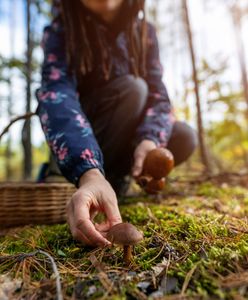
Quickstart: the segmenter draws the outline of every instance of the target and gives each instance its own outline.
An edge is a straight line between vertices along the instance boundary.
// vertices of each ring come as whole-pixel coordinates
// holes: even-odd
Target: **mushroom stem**
[[[129,265],[132,258],[132,251],[133,245],[137,244],[143,240],[143,233],[139,231],[138,231],[136,227],[129,223],[119,223],[111,227],[107,234],[106,238],[113,243],[118,244],[123,246],[123,256],[124,264]]]
[[[130,245],[124,245],[123,250],[124,248],[124,255],[123,253],[124,263],[127,265],[129,265],[131,261],[132,255],[132,246]]]
[[[148,175],[139,175],[141,176],[137,177],[136,181],[142,188],[146,187],[148,183],[152,180],[152,177]]]

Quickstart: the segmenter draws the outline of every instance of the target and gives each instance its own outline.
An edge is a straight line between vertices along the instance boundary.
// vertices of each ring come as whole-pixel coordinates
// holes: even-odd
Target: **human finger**
[[[134,165],[132,169],[132,173],[133,177],[136,177],[140,175],[142,171],[143,167],[144,159],[145,159],[145,155],[143,154],[139,154],[137,155],[136,156],[134,161]]]
[[[121,215],[119,209],[117,199],[106,199],[108,200],[104,202],[104,211],[106,215],[107,219],[107,221],[109,224],[109,228],[116,224],[121,223],[122,221]],[[104,228],[104,225],[103,226]]]
[[[80,242],[84,245],[93,246],[93,244],[81,231],[76,228],[75,219],[73,212],[72,204],[70,203],[67,207],[67,220],[69,224],[71,232],[74,238]]]
[[[88,239],[79,229],[76,229],[76,234],[75,232],[74,238],[82,244],[86,246],[96,246],[93,242]]]
[[[81,231],[88,240],[94,245],[100,246],[104,246],[110,244],[109,241],[104,238],[102,234],[96,230],[94,226],[90,220],[81,220],[77,225],[77,229]]]
[[[74,212],[75,220],[76,224],[76,228],[81,231],[84,236],[92,243],[95,245],[101,246],[104,245],[109,244],[108,240],[107,240],[98,232],[93,224],[90,219],[89,208],[86,204],[79,203],[81,204],[76,204]]]
[[[94,224],[97,230],[101,232],[107,231],[109,230],[111,225],[110,225],[109,221],[105,221],[107,222],[97,223]]]

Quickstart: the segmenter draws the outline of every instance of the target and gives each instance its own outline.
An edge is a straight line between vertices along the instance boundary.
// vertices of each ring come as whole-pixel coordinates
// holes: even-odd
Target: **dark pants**
[[[135,132],[137,127],[140,123],[146,104],[148,93],[147,84],[142,78],[135,78],[131,74],[123,77],[116,79],[100,89],[96,90],[93,94],[86,98],[81,98],[82,107],[90,122],[97,140],[104,156],[104,169],[106,174],[106,178],[111,181],[111,177],[123,177],[130,173],[133,163],[133,156],[135,148],[134,144]],[[167,147],[173,154],[175,159],[175,164],[178,165],[186,160],[193,152],[197,144],[197,138],[194,130],[185,123],[181,122],[175,122],[173,129],[172,134]],[[50,167],[53,172],[60,173],[51,155]]]

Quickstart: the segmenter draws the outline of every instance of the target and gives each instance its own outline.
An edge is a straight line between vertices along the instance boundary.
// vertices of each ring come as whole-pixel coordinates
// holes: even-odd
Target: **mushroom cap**
[[[152,180],[148,182],[144,189],[145,189],[145,191],[149,194],[156,194],[163,190],[165,186],[165,178],[162,178],[158,180],[154,179],[152,179]]]
[[[162,148],[157,148],[148,152],[144,162],[144,173],[149,175],[158,180],[168,175],[174,166],[174,159],[172,154],[168,149]]]
[[[143,238],[143,233],[137,230],[137,228],[133,225],[129,223],[119,223],[110,228],[110,229],[107,234],[107,238],[110,242],[121,245],[134,245],[140,242]]]

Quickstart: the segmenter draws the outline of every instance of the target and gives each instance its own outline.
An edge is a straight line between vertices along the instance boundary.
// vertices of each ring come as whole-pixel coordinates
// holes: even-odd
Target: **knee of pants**
[[[193,151],[198,145],[198,139],[196,130],[195,130],[186,123],[182,122],[177,122],[179,123],[178,126],[180,126],[181,136],[182,141],[186,149],[188,149],[188,151]]]
[[[175,161],[175,165],[177,165],[187,160],[189,157],[194,151],[198,145],[198,140],[196,131],[187,124],[184,122],[176,122],[173,127],[173,129],[171,137],[168,144],[168,149],[173,153]]]
[[[130,106],[130,112],[135,112],[139,114],[141,114],[146,106],[148,94],[148,87],[146,82],[142,78],[138,77],[137,78],[132,75],[128,75],[124,77],[122,83],[123,81],[122,91],[120,92],[124,92],[125,103],[129,108]]]

